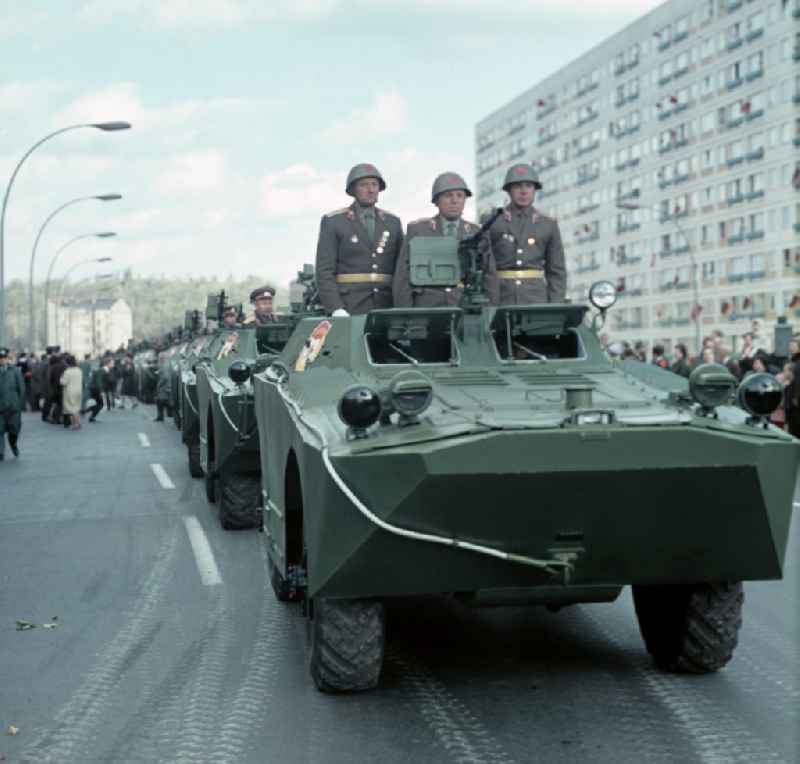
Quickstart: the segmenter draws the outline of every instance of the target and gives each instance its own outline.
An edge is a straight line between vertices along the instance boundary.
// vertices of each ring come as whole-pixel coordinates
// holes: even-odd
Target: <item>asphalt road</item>
[[[800,753],[800,522],[793,523],[784,582],[746,584],[745,623],[732,664],[715,675],[688,677],[663,674],[652,667],[641,640],[628,591],[615,603],[572,607],[553,615],[543,609],[470,610],[452,602],[432,598],[391,608],[386,665],[380,690],[356,696],[326,697],[315,691],[305,665],[306,633],[299,606],[277,604],[268,585],[261,534],[224,532],[205,499],[202,481],[190,479],[180,437],[170,421],[154,424],[152,406],[104,413],[79,434],[41,423],[37,415],[24,414],[21,458],[0,464],[0,761],[101,762],[529,762],[799,762]],[[36,624],[36,628],[17,631],[17,618]]]

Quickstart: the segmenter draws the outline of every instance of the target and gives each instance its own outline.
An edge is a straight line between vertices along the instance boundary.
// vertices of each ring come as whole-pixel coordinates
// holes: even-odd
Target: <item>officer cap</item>
[[[511,166],[507,171],[503,187],[503,191],[508,191],[509,187],[515,183],[528,182],[533,183],[536,189],[541,189],[542,185],[538,178],[538,174],[530,164],[524,163],[520,163]]]
[[[0,347],[0,358],[4,358],[8,357],[9,353],[10,352],[8,348],[4,347]]]
[[[253,290],[250,294],[249,298],[251,303],[254,303],[259,298],[267,296],[274,297],[276,292],[275,288],[270,285],[264,285]]]
[[[346,182],[346,194],[353,196],[352,185],[357,181],[367,178],[374,178],[378,180],[380,192],[386,190],[386,184],[378,169],[374,165],[367,163],[363,163],[353,166],[348,174]]]
[[[432,188],[432,201],[435,205],[438,195],[447,191],[458,190],[463,190],[468,198],[473,195],[463,178],[459,174],[452,172],[445,172],[437,177],[434,181]]]

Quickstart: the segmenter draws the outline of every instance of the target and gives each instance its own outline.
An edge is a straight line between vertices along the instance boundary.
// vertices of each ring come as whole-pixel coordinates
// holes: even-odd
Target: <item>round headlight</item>
[[[615,285],[609,281],[598,281],[593,284],[589,291],[589,301],[599,310],[604,311],[613,306],[617,299],[617,291]]]
[[[338,404],[338,413],[341,420],[353,429],[354,433],[358,436],[363,435],[366,429],[377,422],[381,413],[381,403],[379,394],[367,386],[355,386],[345,391]]]
[[[414,420],[429,407],[433,397],[432,385],[429,379],[417,372],[409,371],[398,374],[389,384],[389,395],[393,407],[407,423]]]
[[[237,385],[242,385],[250,378],[251,371],[247,363],[238,359],[230,365],[228,369],[228,374],[231,380]]]
[[[693,370],[689,378],[689,388],[692,398],[704,408],[710,409],[723,404],[730,399],[736,385],[736,379],[724,365],[713,363],[707,363],[699,366]]]
[[[737,393],[737,400],[740,406],[751,414],[757,417],[767,417],[780,406],[783,395],[782,387],[775,377],[767,373],[755,373],[747,376],[742,380]]]

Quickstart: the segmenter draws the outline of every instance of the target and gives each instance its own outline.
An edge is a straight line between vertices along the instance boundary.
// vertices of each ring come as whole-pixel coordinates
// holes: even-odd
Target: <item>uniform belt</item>
[[[497,270],[497,276],[501,279],[513,280],[532,279],[539,279],[544,277],[544,271],[540,269],[525,269],[523,270]]]
[[[336,274],[336,282],[342,284],[376,283],[389,284],[392,282],[392,275],[383,273],[346,273],[346,274]]]

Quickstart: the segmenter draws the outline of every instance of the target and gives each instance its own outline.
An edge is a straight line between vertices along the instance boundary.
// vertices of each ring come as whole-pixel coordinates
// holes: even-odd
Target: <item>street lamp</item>
[[[70,266],[63,275],[56,300],[55,317],[54,323],[56,336],[54,337],[57,345],[59,340],[58,333],[58,305],[60,305],[63,294],[63,291],[69,276],[75,269],[83,265],[94,263],[103,263],[112,261],[112,257],[102,257],[100,258],[91,258],[80,261]]]
[[[67,207],[82,201],[88,200],[113,201],[121,199],[121,195],[117,193],[111,193],[98,195],[78,197],[63,204],[54,210],[43,222],[36,236],[32,250],[29,271],[29,346],[33,351],[36,340],[36,335],[34,301],[34,268],[37,249],[40,239],[45,229],[51,220],[60,212]]]
[[[45,314],[45,347],[49,344],[48,306],[49,302],[49,287],[53,269],[61,253],[72,244],[78,241],[89,238],[99,238],[103,239],[117,236],[115,232],[100,232],[96,233],[85,234],[77,236],[68,241],[57,250],[49,265],[45,282],[45,302],[44,306]]]
[[[697,264],[694,249],[678,220],[677,216],[674,214],[669,217],[675,225],[687,247],[692,269],[692,286],[695,305],[693,312],[695,325],[695,336],[696,348],[698,355],[701,351],[700,302]],[[644,209],[641,205],[633,203],[617,202],[616,204],[617,208],[628,210],[635,210]],[[659,211],[659,206],[643,207],[655,211]]]
[[[110,122],[87,123],[73,125],[62,128],[48,134],[29,148],[15,166],[6,189],[0,211],[0,345],[5,343],[5,292],[4,269],[4,230],[5,216],[10,192],[16,177],[22,165],[33,151],[48,140],[67,131],[83,128],[92,128],[107,132],[113,132],[130,129],[132,124],[122,121],[108,121]]]

